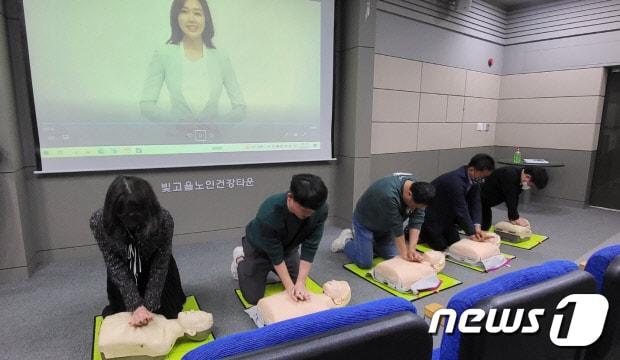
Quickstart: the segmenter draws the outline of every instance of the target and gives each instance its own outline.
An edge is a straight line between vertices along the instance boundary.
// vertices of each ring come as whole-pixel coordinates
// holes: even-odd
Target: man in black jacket
[[[486,154],[477,154],[470,161],[468,165],[442,175],[431,182],[436,190],[436,195],[432,203],[427,207],[424,222],[420,235],[421,241],[426,243],[435,250],[443,250],[461,239],[457,230],[461,229],[473,240],[481,241],[483,237],[481,230],[481,219],[480,184],[494,170],[495,164],[493,158]]]
[[[513,224],[523,226],[528,226],[530,221],[520,216],[517,209],[519,201],[519,196],[522,190],[526,190],[533,186],[538,189],[542,189],[546,187],[548,180],[548,176],[546,170],[540,167],[527,167],[523,168],[514,166],[507,166],[495,170],[486,180],[481,189],[482,215],[482,229],[488,230],[492,223],[492,207],[505,202],[508,212],[508,219]]]

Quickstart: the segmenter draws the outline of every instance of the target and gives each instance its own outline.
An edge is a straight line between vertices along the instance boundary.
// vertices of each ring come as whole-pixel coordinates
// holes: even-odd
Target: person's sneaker
[[[231,271],[232,275],[235,280],[238,280],[238,263],[237,259],[244,256],[243,248],[240,246],[233,248],[233,256],[232,254],[233,259],[231,265]]]
[[[332,242],[331,247],[331,251],[335,253],[343,251],[345,246],[347,242],[353,239],[353,234],[351,230],[352,229],[344,229],[336,239]]]

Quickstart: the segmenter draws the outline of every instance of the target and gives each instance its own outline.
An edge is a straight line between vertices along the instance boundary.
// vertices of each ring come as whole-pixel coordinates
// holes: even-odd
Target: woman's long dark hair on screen
[[[179,44],[183,37],[183,32],[179,26],[178,17],[184,5],[186,0],[174,0],[171,6],[170,15],[171,36],[166,43],[171,44]],[[202,34],[203,42],[207,48],[215,48],[212,42],[212,38],[214,37],[214,28],[211,14],[206,0],[196,0],[201,4],[205,19],[205,26]]]

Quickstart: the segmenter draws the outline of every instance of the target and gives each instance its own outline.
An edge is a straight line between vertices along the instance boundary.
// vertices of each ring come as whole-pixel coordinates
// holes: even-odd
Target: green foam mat
[[[530,250],[537,246],[549,238],[548,236],[537,234],[532,234],[529,240],[524,241],[520,242],[513,242],[505,240],[501,240],[502,244],[510,246],[527,250]],[[492,226],[489,230],[490,232],[494,232],[494,227]]]
[[[269,283],[266,285],[264,297],[271,296],[284,291],[284,285],[280,282],[275,283]],[[306,280],[306,286],[307,290],[314,293],[319,294],[323,293],[322,287],[309,277]],[[247,302],[242,293],[240,289],[235,289],[235,293],[240,301],[245,310],[253,306]]]
[[[455,264],[474,270],[480,272],[486,272],[486,271],[482,266],[478,266],[458,261],[448,256],[446,256],[446,260]],[[433,250],[430,247],[425,244],[417,244],[416,249],[418,251],[424,253],[428,251]],[[506,259],[511,260],[516,258],[516,256],[504,253],[501,253]]]
[[[199,342],[193,341],[186,338],[185,337],[178,339],[171,351],[165,358],[167,360],[181,360],[183,356],[192,350],[198,347],[214,340],[215,338],[212,332],[206,340]],[[92,360],[102,360],[102,358],[98,346],[98,340],[100,328],[103,321],[103,316],[100,315],[95,317],[92,352]],[[187,297],[182,311],[201,310],[196,298],[192,295]]]
[[[435,290],[418,292],[417,296],[410,292],[404,293],[392,288],[385,284],[374,279],[371,274],[371,269],[362,269],[352,263],[351,263],[342,266],[356,275],[391,294],[409,301],[414,301],[461,284],[462,282],[456,279],[442,273],[438,273],[438,277],[442,282],[439,288]],[[384,259],[378,257],[373,260],[372,266],[373,268],[380,262],[384,261]]]

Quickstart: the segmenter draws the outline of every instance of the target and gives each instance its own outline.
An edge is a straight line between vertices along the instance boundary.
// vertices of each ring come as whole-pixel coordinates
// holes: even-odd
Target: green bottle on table
[[[521,153],[519,147],[520,146],[516,146],[516,148],[515,152],[513,156],[513,163],[517,164],[521,164],[522,162],[522,158]]]

